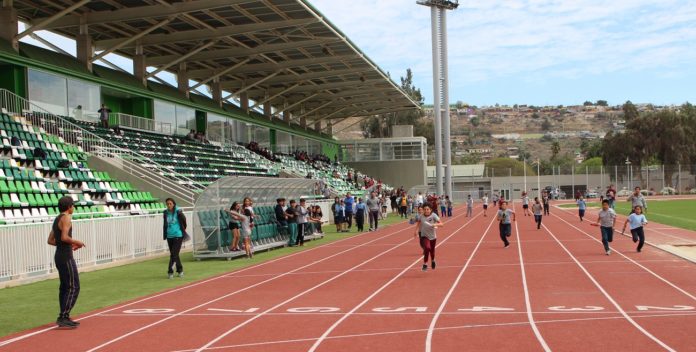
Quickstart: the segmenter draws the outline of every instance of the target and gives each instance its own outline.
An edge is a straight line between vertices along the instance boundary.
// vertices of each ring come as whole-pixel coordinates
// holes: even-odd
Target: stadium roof
[[[305,0],[199,0],[185,1],[85,0],[79,1],[13,0],[19,19],[31,24],[30,30],[48,30],[74,38],[86,30],[93,41],[95,52],[92,61],[112,52],[133,58],[139,52],[145,55],[146,65],[156,67],[156,71],[146,73],[151,76],[161,71],[176,72],[183,62],[189,79],[199,81],[199,86],[219,80],[221,89],[232,93],[222,99],[237,97],[244,93],[259,106],[268,101],[278,110],[289,109],[296,118],[305,117],[310,121],[317,119],[337,119],[419,108],[418,104],[409,98],[388,76],[342,33]],[[300,116],[300,107],[303,103],[306,116]]]

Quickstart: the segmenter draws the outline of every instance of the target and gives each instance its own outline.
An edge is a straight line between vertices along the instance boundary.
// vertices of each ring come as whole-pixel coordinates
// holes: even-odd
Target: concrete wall
[[[385,183],[391,186],[396,187],[404,186],[405,190],[415,186],[424,185],[426,182],[426,162],[423,160],[394,160],[392,161],[372,161],[350,162],[344,162],[349,166],[363,173],[382,180]]]
[[[547,186],[557,186],[567,193],[567,197],[572,198],[573,191],[583,191],[587,189],[594,190],[598,188],[605,189],[610,184],[609,175],[592,174],[588,175],[583,174],[572,176],[573,175],[539,176],[541,189],[543,189]],[[509,192],[512,199],[521,197],[521,193],[525,190],[525,180],[523,176],[515,176],[511,177],[495,177],[491,178],[491,189],[494,191],[504,191]],[[527,189],[531,196],[537,195],[537,176],[528,176],[526,181]]]

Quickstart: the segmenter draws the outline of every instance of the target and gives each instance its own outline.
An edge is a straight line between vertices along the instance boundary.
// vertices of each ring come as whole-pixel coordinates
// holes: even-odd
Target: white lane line
[[[614,252],[618,254],[627,260],[649,273],[666,284],[677,290],[693,300],[696,301],[696,296],[690,293],[668,280],[649,269],[631,258],[618,251]],[[560,220],[564,222],[568,225],[574,228],[578,231],[591,238],[596,242],[601,243],[601,241],[596,238],[583,230],[577,227],[560,217],[556,217]]]
[[[552,236],[565,252],[575,261],[578,266],[604,295],[629,322],[646,336],[666,350],[671,352],[676,351],[653,335],[645,329],[632,318],[627,313],[599,283],[580,262],[548,228],[546,225],[542,225],[547,232]]]
[[[246,272],[264,266],[271,264],[306,253],[329,247],[330,245],[347,241],[360,237],[366,236],[373,233],[363,233],[329,243],[320,245],[306,250],[297,252],[250,266],[230,273],[221,274],[208,279],[156,294],[128,303],[121,305],[76,319],[74,321],[80,321],[99,316],[99,315],[124,308],[177,292],[195,287],[217,280],[229,277],[228,275],[233,275],[239,273]],[[18,336],[11,339],[0,342],[0,347],[2,347],[22,340],[31,337],[56,329],[56,325],[51,327],[42,329]],[[396,234],[402,230],[386,235],[386,237]],[[404,230],[409,228],[408,226]]]
[[[269,341],[211,347],[207,350],[220,350],[273,345],[315,341],[318,338],[303,338],[296,339]],[[419,333],[427,331],[427,329],[409,329],[403,330],[356,334],[331,336],[326,338],[328,340],[351,339],[380,336]],[[468,329],[489,328],[512,326],[521,326],[528,325],[529,321],[522,321],[518,322],[464,325],[435,328],[439,331],[460,330]],[[566,319],[544,320],[537,321],[538,324],[546,324],[569,323],[592,321],[615,320],[624,318],[620,316],[614,317],[604,317],[584,318]],[[639,316],[635,318],[655,318],[679,316],[696,316],[694,313],[683,313],[679,314],[659,314]],[[196,350],[190,349],[184,350],[176,350],[170,352],[193,352]]]
[[[225,337],[247,325],[255,320],[260,318],[268,313],[281,307],[296,299],[306,295],[314,290],[338,279],[358,268],[365,265],[406,244],[412,242],[412,239],[408,239],[397,245],[374,256],[346,270],[341,273],[330,278],[283,301],[264,311],[231,328],[222,334],[211,340],[203,346],[197,349],[198,352],[205,350]]]
[[[182,311],[176,314],[149,324],[115,338],[87,351],[91,352],[121,340],[134,334],[142,331],[176,317],[207,305],[221,300],[277,279],[311,266],[328,260],[361,247],[356,245],[355,247],[347,249],[307,264],[282,274],[270,278],[246,287],[237,290],[222,296],[216,298]],[[367,242],[368,244],[396,234],[409,229],[407,226],[406,228],[396,231],[384,237],[379,237]]]
[[[524,289],[525,303],[528,321],[537,339],[543,348],[545,352],[550,352],[551,350],[547,343],[541,334],[535,322],[530,298],[526,276],[525,266],[521,246],[522,241],[517,222],[515,220],[515,231],[517,235],[517,244],[519,256],[520,266],[523,288]],[[513,203],[513,212],[514,210],[514,201]]]
[[[366,304],[373,298],[380,293],[404,274],[414,265],[418,264],[423,258],[419,258],[400,272],[389,281],[375,291],[352,309],[349,312],[327,329],[324,332],[308,351],[309,352],[314,352],[319,346],[329,335],[332,332],[344,321],[351,315]],[[447,237],[436,246],[441,246],[460,231],[477,218],[480,214],[477,214]],[[485,237],[485,233],[481,238]]]

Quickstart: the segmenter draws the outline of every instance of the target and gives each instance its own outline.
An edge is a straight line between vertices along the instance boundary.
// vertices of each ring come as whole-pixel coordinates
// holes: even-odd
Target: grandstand
[[[69,5],[19,0],[2,2],[0,17],[3,24],[0,34],[0,92],[2,151],[0,158],[0,230],[11,234],[47,232],[48,223],[57,213],[57,200],[64,195],[72,196],[78,206],[74,218],[84,225],[102,229],[95,236],[118,238],[123,251],[110,253],[117,247],[95,249],[95,254],[79,259],[82,266],[162,251],[156,233],[164,198],[173,196],[208,234],[202,242],[211,251],[221,251],[229,245],[228,214],[219,211],[230,204],[198,210],[192,208],[206,188],[220,180],[238,177],[287,178],[306,179],[308,187],[298,194],[314,200],[350,192],[362,196],[367,190],[362,178],[368,175],[339,162],[340,143],[332,135],[333,127],[348,119],[419,108],[412,99],[331,23],[305,0],[207,0],[159,2],[141,1],[78,1]],[[271,214],[271,199],[290,194],[273,194],[257,204],[260,218],[254,233],[254,245],[271,247],[287,243]],[[2,263],[3,278],[51,273],[50,259],[38,257],[32,264]],[[126,244],[119,230],[125,222],[153,237]],[[104,105],[109,120],[103,122],[98,111]],[[329,217],[328,205],[323,204],[325,217]],[[33,224],[20,230],[17,224]]]

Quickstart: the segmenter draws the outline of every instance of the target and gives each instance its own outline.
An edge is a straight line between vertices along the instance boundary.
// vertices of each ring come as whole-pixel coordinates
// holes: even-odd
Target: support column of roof
[[[222,99],[222,91],[219,78],[215,77],[210,85],[212,96],[213,101],[215,101],[218,105],[218,106],[222,107],[223,100]]]
[[[17,36],[18,32],[18,17],[16,9],[12,5],[12,1],[2,1],[2,7],[0,7],[0,23],[3,25],[0,25],[0,38],[5,40],[9,42],[12,46],[15,51],[19,49]]]
[[[188,98],[190,90],[189,91],[189,86],[186,62],[181,62],[178,69],[177,74],[177,84],[178,90],[182,93]]]
[[[305,129],[307,128],[306,116],[305,111],[305,105],[303,102],[300,106],[300,115],[301,113],[299,124],[300,122],[300,126]]]
[[[88,25],[82,23],[79,28],[79,33],[76,38],[76,55],[78,60],[85,65],[90,72],[92,71],[92,60],[91,60],[94,55],[94,48],[93,41],[89,33],[88,29]]]
[[[248,94],[245,92],[244,92],[239,95],[240,104],[240,108],[246,112],[249,112],[249,101]]]
[[[147,76],[146,65],[146,57],[143,53],[143,47],[140,45],[136,45],[136,53],[133,57],[133,71],[134,75],[143,85],[147,85],[147,81],[146,74]]]
[[[289,126],[291,119],[291,113],[288,111],[287,111],[289,104],[287,100],[288,99],[284,99],[282,114],[284,123],[285,121]]]
[[[322,129],[322,124],[321,120],[317,120],[314,124],[314,130],[319,133],[321,133]]]
[[[265,116],[270,119],[272,118],[272,107],[270,102],[268,98],[269,98],[269,94],[268,91],[266,91],[264,96],[263,111]]]

